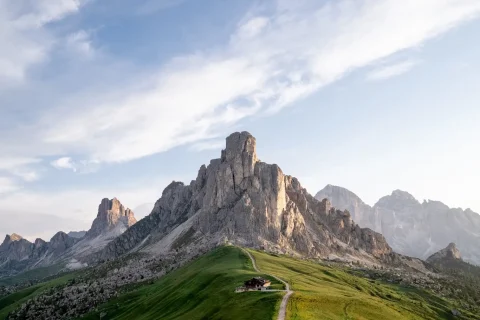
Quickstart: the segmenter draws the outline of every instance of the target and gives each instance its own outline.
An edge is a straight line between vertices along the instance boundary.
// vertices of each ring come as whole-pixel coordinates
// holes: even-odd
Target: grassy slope
[[[257,292],[235,293],[234,289],[248,279],[257,275],[253,270],[249,259],[240,249],[232,247],[221,247],[177,270],[163,277],[154,283],[142,286],[135,290],[110,301],[95,312],[81,319],[98,319],[101,313],[106,312],[107,316],[102,319],[132,319],[141,320],[160,319],[164,320],[171,319],[250,319],[275,319],[282,296],[282,292]],[[280,284],[276,283],[275,287],[280,288]]]
[[[393,319],[453,319],[450,310],[454,309],[448,302],[425,291],[416,289],[387,284],[354,276],[341,270],[307,261],[294,259],[282,256],[274,256],[261,252],[251,250],[261,271],[278,276],[289,282],[295,292],[290,299],[287,309],[287,319],[299,320],[304,319]],[[464,314],[463,319],[480,319],[478,316]],[[462,319],[458,317],[454,319]]]
[[[12,277],[0,279],[0,286],[3,285],[7,286],[9,285],[13,285],[34,279],[41,279],[52,276],[58,273],[64,268],[64,264],[58,264],[46,267],[42,267],[31,270],[26,271]]]
[[[8,313],[13,310],[20,306],[21,304],[29,299],[33,298],[49,288],[54,287],[61,285],[65,283],[69,280],[75,277],[76,273],[69,273],[58,278],[51,280],[47,282],[38,284],[19,291],[13,294],[0,298],[0,319],[5,319]]]

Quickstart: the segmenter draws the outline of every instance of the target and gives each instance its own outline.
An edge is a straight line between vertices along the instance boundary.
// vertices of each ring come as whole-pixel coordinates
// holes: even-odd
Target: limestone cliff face
[[[324,189],[320,190],[315,197],[319,200],[327,197],[334,206],[342,210],[346,209],[355,214],[354,219],[362,227],[370,228],[383,234],[395,252],[422,259],[426,259],[434,253],[446,247],[449,243],[454,242],[462,252],[463,259],[468,262],[480,265],[480,215],[469,209],[451,208],[439,201],[431,200],[420,202],[407,192],[395,189],[390,195],[382,197],[373,207],[368,206],[353,193],[346,189],[335,186],[327,185]]]
[[[57,255],[59,255],[65,252],[74,245],[77,241],[78,240],[69,236],[65,233],[60,231],[53,236],[49,243],[48,250],[49,251]]]
[[[111,200],[104,198],[99,205],[98,212],[96,219],[93,221],[91,229],[85,235],[86,238],[93,238],[98,236],[116,230],[119,235],[136,222],[133,211],[123,206],[116,197]]]
[[[4,241],[0,247],[0,277],[5,276],[10,276],[23,271],[39,266],[43,266],[51,264],[64,254],[75,244],[77,240],[62,232],[59,232],[48,242],[38,238],[32,243],[16,234],[7,235]]]
[[[430,256],[427,260],[427,262],[434,264],[445,261],[446,260],[462,260],[460,251],[457,248],[455,243],[450,243],[447,247],[441,250]]]
[[[132,211],[122,205],[118,199],[115,198],[111,200],[105,198],[100,203],[97,216],[88,232],[71,232],[72,236],[61,231],[56,233],[48,242],[41,239],[37,239],[32,243],[16,234],[7,235],[4,241],[0,246],[0,277],[13,275],[20,272],[33,268],[47,266],[54,264],[62,264],[67,265],[69,261],[75,260],[103,249],[107,244],[130,227],[135,224],[136,220]]]
[[[349,213],[336,210],[326,201],[320,202],[306,192],[297,179],[284,174],[278,166],[260,162],[257,158],[255,137],[246,132],[237,132],[226,138],[226,146],[219,159],[211,160],[209,166],[201,166],[196,179],[188,185],[178,182],[172,182],[164,191],[161,198],[157,201],[151,214],[140,221],[108,245],[102,253],[105,256],[116,256],[141,247],[150,247],[154,250],[169,250],[178,245],[186,246],[208,240],[211,245],[229,241],[247,246],[269,248],[287,252],[316,256],[355,254],[365,254],[378,257],[388,254],[392,251],[383,237],[371,230],[358,227],[353,221]]]
[[[11,235],[6,235],[6,236],[3,242],[0,246],[0,259],[7,260],[15,260],[20,261],[28,259],[34,248],[33,244],[28,241],[29,240],[24,239],[19,235],[14,233]]]

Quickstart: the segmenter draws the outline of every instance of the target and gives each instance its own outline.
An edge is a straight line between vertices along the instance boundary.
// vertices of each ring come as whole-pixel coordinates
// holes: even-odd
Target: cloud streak
[[[36,0],[16,1],[0,0],[0,42],[2,45],[2,50],[0,50],[0,87],[14,84],[21,83],[25,80],[28,69],[35,65],[40,63],[48,57],[48,53],[55,43],[55,37],[45,28],[48,23],[60,20],[72,13],[77,12],[84,2],[81,0]]]
[[[233,124],[248,117],[277,112],[327,85],[339,80],[355,69],[371,65],[398,52],[416,47],[464,22],[477,17],[480,11],[480,3],[474,0],[420,1],[373,0],[355,1],[342,0],[325,2],[309,1],[295,2],[279,1],[274,12],[268,15],[249,12],[226,43],[213,50],[178,56],[157,69],[144,70],[140,67],[123,82],[98,83],[91,77],[91,88],[100,86],[106,90],[91,92],[87,89],[79,89],[77,94],[63,100],[44,114],[34,126],[42,154],[75,154],[84,158],[78,160],[109,163],[129,161],[164,151],[174,147],[224,135]],[[405,72],[414,65],[403,64],[387,67],[370,76],[377,79],[384,79]],[[76,36],[78,40],[86,46],[88,39]],[[116,61],[114,55],[107,60]]]
[[[375,69],[368,74],[367,73],[366,79],[371,81],[375,81],[384,80],[401,75],[408,72],[418,64],[418,61],[409,60],[398,63],[380,67]]]

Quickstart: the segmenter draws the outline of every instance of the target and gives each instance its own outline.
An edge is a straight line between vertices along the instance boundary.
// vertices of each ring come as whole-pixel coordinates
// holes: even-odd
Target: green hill
[[[244,281],[258,275],[252,268],[249,258],[239,248],[231,247],[221,247],[209,253],[181,268],[168,274],[152,284],[148,284],[111,301],[97,311],[80,319],[99,319],[101,314],[105,315],[103,319],[147,320],[154,319],[242,319],[255,320],[276,319],[277,309],[282,297],[282,292],[257,292],[235,293],[235,288],[242,285]],[[280,289],[280,284],[272,279],[272,285]]]
[[[239,247],[220,247],[157,280],[129,287],[127,292],[98,307],[95,312],[86,315],[80,319],[148,320],[153,319],[276,319],[283,292],[255,292],[235,293],[234,290],[246,280],[259,274],[254,271],[250,259]],[[342,267],[332,267],[314,262],[250,250],[261,272],[274,275],[288,281],[294,292],[287,305],[287,319],[297,320],[310,319],[436,319],[480,319],[480,317],[461,310],[462,315],[454,317],[451,310],[456,308],[451,302],[425,290],[382,282],[357,276]],[[42,287],[36,286],[21,291],[0,300],[0,315],[5,315],[12,307],[9,302],[15,301],[15,305],[41,292]],[[274,289],[284,289],[282,284],[268,276],[261,275],[272,280]],[[66,280],[62,278],[40,285],[44,288]]]
[[[46,290],[57,287],[58,286],[64,284],[69,280],[74,278],[77,274],[76,272],[72,272],[61,276],[52,280],[34,285],[4,297],[0,298],[0,319],[5,319],[9,312],[12,311],[18,307],[24,302],[39,295]]]
[[[287,309],[287,319],[381,319],[429,319],[433,320],[442,319],[480,319],[480,316],[467,313],[463,311],[461,316],[453,317],[451,310],[456,309],[450,302],[424,290],[386,283],[355,276],[339,268],[334,268],[309,261],[294,259],[288,257],[271,255],[261,252],[250,250],[262,272],[273,274],[287,281],[295,292],[290,299]]]

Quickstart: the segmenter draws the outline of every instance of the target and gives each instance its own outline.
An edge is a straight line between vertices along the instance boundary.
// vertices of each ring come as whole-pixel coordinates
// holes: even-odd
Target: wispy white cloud
[[[84,30],[80,30],[67,36],[66,41],[66,47],[70,50],[75,54],[79,54],[83,57],[89,59],[94,58],[95,54],[95,49],[92,44],[91,38],[90,37],[90,33]]]
[[[27,182],[31,182],[35,181],[39,179],[39,174],[33,167],[42,161],[36,158],[16,157],[0,157],[0,172],[13,176],[19,177],[23,180]],[[7,189],[13,190],[18,188],[15,183],[11,178],[6,179],[9,181]]]
[[[37,158],[17,157],[0,157],[0,170],[10,170],[15,169],[40,162],[41,160]]]
[[[16,184],[14,180],[10,178],[6,177],[0,177],[0,195],[6,193],[12,192],[18,190],[19,188],[18,184]]]
[[[31,182],[36,181],[40,179],[40,176],[38,172],[34,170],[28,169],[18,169],[14,171],[13,170],[13,175],[20,177],[22,179],[27,182]]]
[[[373,64],[400,51],[415,47],[480,14],[480,3],[476,0],[446,0],[402,1],[390,0],[338,1],[320,2],[311,0],[298,2],[278,1],[276,10],[267,16],[249,12],[231,36],[229,42],[212,50],[179,56],[157,69],[141,70],[120,81],[98,82],[92,76],[90,87],[102,86],[104,90],[91,93],[86,90],[81,90],[58,103],[58,107],[46,113],[35,126],[37,143],[43,147],[40,152],[52,154],[83,154],[84,161],[109,162],[128,161],[167,150],[176,146],[212,138],[217,134],[224,135],[232,125],[241,120],[262,113],[275,112],[342,78],[353,70]],[[116,61],[114,55],[108,60]]]
[[[412,60],[408,60],[388,65],[379,67],[375,69],[367,74],[366,79],[372,81],[384,80],[401,75],[409,71],[417,65],[420,61]]]
[[[73,160],[69,157],[61,157],[51,162],[51,165],[56,168],[59,169],[69,169],[75,172],[77,171],[77,164],[75,164]]]
[[[2,45],[2,50],[0,50],[0,87],[23,82],[25,79],[25,74],[30,67],[41,62],[48,56],[48,52],[55,43],[55,38],[45,27],[48,23],[62,19],[68,15],[78,11],[84,0],[36,0],[16,1],[0,0],[0,42]]]

